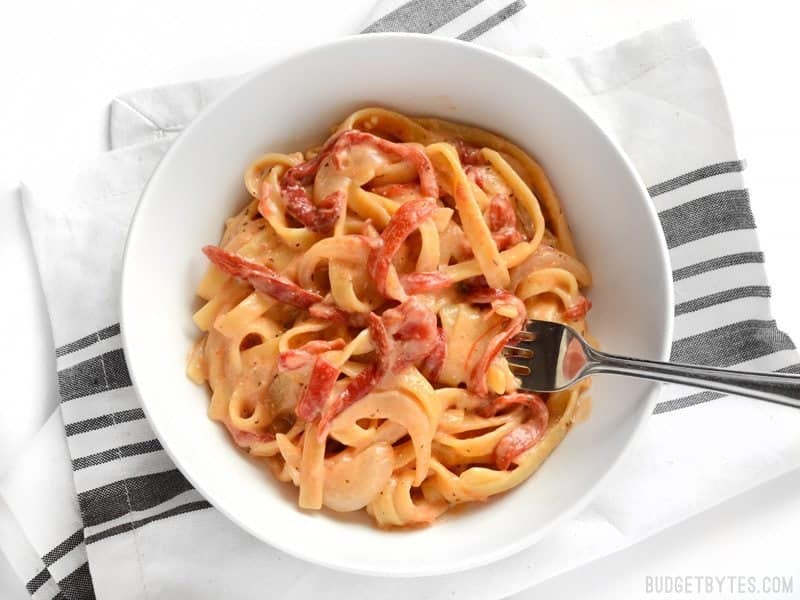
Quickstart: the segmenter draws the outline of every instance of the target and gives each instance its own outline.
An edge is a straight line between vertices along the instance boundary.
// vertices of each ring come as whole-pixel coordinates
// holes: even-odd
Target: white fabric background
[[[166,78],[151,76],[154,70],[162,73],[172,67],[157,63],[163,61],[163,56],[156,52],[151,56],[144,53],[135,55],[137,60],[130,63],[127,71],[118,65],[125,64],[119,45],[124,45],[125,34],[133,36],[141,33],[137,27],[149,33],[138,37],[146,43],[152,40],[169,39],[169,25],[179,26],[182,13],[176,9],[158,15],[159,19],[144,19],[137,21],[132,6],[126,11],[96,6],[86,9],[93,17],[84,25],[91,34],[83,37],[66,35],[56,26],[59,17],[57,7],[46,7],[44,25],[51,23],[52,34],[47,44],[41,44],[41,36],[36,36],[37,48],[31,48],[30,41],[19,36],[26,30],[3,31],[3,48],[15,51],[3,52],[4,60],[25,54],[25,61],[14,62],[12,71],[24,70],[19,85],[10,96],[9,109],[2,112],[2,132],[12,132],[2,145],[3,175],[8,178],[27,178],[32,165],[52,173],[51,182],[55,190],[59,184],[59,176],[99,148],[99,144],[92,144],[86,132],[93,130],[93,118],[99,123],[102,114],[98,109],[113,93],[140,85],[147,85]],[[790,180],[791,168],[779,169],[781,165],[788,167],[791,153],[779,151],[789,148],[783,137],[791,138],[792,125],[781,119],[781,108],[789,108],[793,89],[787,83],[779,80],[785,93],[768,94],[771,111],[758,110],[758,119],[750,121],[752,129],[739,127],[740,140],[750,164],[748,179],[756,201],[755,206],[768,259],[768,266],[777,299],[775,312],[782,325],[797,337],[797,318],[787,310],[781,311],[782,304],[788,306],[793,300],[793,278],[780,278],[781,267],[787,267],[791,258],[792,239],[787,236],[783,238],[785,245],[780,247],[781,239],[770,234],[784,226],[787,234],[792,209],[786,192],[791,193]],[[628,20],[611,26],[611,18],[576,2],[563,8],[561,27],[554,25],[553,9],[544,8],[542,21],[548,25],[542,29],[540,39],[563,44],[566,48],[568,43],[591,45],[612,39],[622,33],[630,33],[651,18],[653,24],[668,12],[662,8],[639,8],[640,13],[628,6]],[[242,56],[232,58],[231,63],[247,68],[247,60],[259,61],[255,55],[243,56],[244,48],[219,47],[220,39],[226,39],[229,44],[233,31],[226,31],[226,27],[235,28],[235,23],[212,27],[211,20],[215,15],[206,14],[205,30],[181,33],[187,37],[187,48],[192,48],[195,53],[194,58],[187,55],[176,57],[175,65],[185,58],[196,63],[184,65],[186,76],[213,74],[214,69],[201,61],[213,55],[231,55],[241,50]],[[770,54],[765,48],[775,47],[772,37],[786,42],[787,38],[776,34],[774,30],[782,27],[781,19],[773,17],[769,22],[771,35],[760,37],[761,45],[757,59],[753,57],[752,43],[748,44],[748,50],[739,54],[735,67],[731,65],[730,72],[735,74],[742,64],[751,68],[747,83],[740,83],[743,96],[762,107],[763,97],[758,93],[760,81],[774,81],[765,70],[752,68],[770,59],[780,65],[786,54]],[[47,344],[37,346],[34,335],[16,356],[8,356],[5,364],[13,363],[15,358],[25,368],[26,363],[18,358],[32,356],[36,361],[35,373],[39,374],[44,356],[41,351]],[[24,257],[11,255],[6,250],[6,243],[13,241],[13,211],[7,209],[2,222],[12,233],[3,237],[3,259],[18,259],[11,264],[19,271],[24,265]],[[736,8],[725,4],[729,12],[722,14],[722,28],[717,21],[715,30],[722,40],[725,34],[734,37],[745,32],[744,26],[739,31],[731,25],[725,32],[725,20]],[[24,439],[26,428],[22,427],[3,437],[7,447],[5,457],[12,454],[16,439]],[[3,325],[9,332],[26,334],[31,329],[22,318]],[[47,388],[46,383],[28,377],[26,393]],[[761,202],[766,197],[775,201],[774,210],[759,212]],[[109,49],[116,53],[118,60],[111,62],[97,58]],[[80,82],[87,85],[75,95],[69,83],[77,78]],[[40,7],[34,3],[31,15],[37,14],[37,30],[41,33]],[[79,52],[60,57],[57,50],[62,48],[79,48]],[[27,298],[35,297],[35,284],[29,279],[23,279],[23,286],[30,282]],[[58,110],[36,110],[44,106],[52,106],[54,94],[58,94]],[[85,74],[88,65],[102,75],[95,80]],[[115,24],[109,13],[123,11],[115,16],[125,23],[125,28]],[[736,84],[728,89],[736,113]],[[755,149],[761,148],[762,153],[755,153],[748,147],[748,130]],[[776,497],[784,489],[778,484],[769,488]],[[759,23],[739,15],[739,24]],[[26,302],[20,302],[21,311],[32,312]],[[770,133],[770,127],[786,132],[779,136]],[[194,37],[206,34],[208,39],[196,41],[193,46]],[[620,15],[625,7],[623,2],[614,9]],[[768,172],[772,177],[758,177],[759,170]],[[569,30],[564,24],[579,24]],[[341,15],[332,15],[331,19],[342,19]],[[33,415],[29,422],[36,422],[37,416]],[[228,69],[224,66],[218,66],[220,72]],[[167,54],[167,45],[162,45],[162,50]],[[758,553],[753,553],[753,559],[759,559]],[[762,556],[769,556],[770,552],[761,552]],[[783,539],[783,535],[777,535],[775,540]],[[770,251],[776,245],[780,251]],[[765,196],[764,189],[773,193]],[[19,248],[8,243],[9,248]],[[770,12],[767,6],[762,12]],[[777,278],[771,272],[779,272]],[[774,544],[770,544],[770,550],[774,550]],[[140,7],[143,12],[148,7]],[[169,77],[175,73],[165,73]]]

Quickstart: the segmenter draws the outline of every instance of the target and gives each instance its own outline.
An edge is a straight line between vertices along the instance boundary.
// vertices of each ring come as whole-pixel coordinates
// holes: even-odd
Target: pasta
[[[365,108],[346,117],[324,144],[303,153],[265,154],[251,164],[243,177],[251,199],[242,211],[227,220],[220,244],[202,249],[211,263],[196,292],[204,302],[193,318],[202,333],[190,352],[187,370],[190,379],[211,389],[209,416],[226,427],[234,443],[267,465],[277,479],[297,485],[301,508],[367,512],[383,528],[427,524],[458,503],[481,501],[517,486],[535,471],[588,409],[587,382],[548,396],[524,392],[501,351],[530,318],[566,322],[585,334],[585,316],[591,305],[581,291],[591,284],[591,274],[579,260],[560,204],[541,166],[511,142],[481,129],[432,118],[412,118],[381,108]]]

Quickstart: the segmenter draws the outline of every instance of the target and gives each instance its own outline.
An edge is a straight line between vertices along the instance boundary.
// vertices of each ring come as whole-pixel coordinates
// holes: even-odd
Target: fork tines
[[[505,346],[503,349],[503,355],[509,358],[524,358],[529,359],[533,357],[533,350],[526,348],[515,346]]]
[[[526,365],[522,365],[514,363],[508,363],[509,368],[511,372],[515,375],[521,376],[525,377],[531,374],[531,368]]]
[[[524,329],[511,339],[511,342],[515,343],[524,342],[530,342],[535,341],[537,335]]]

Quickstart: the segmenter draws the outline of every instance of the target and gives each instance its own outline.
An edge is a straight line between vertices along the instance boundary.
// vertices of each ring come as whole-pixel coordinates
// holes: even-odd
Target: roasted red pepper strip
[[[391,368],[391,340],[382,319],[373,313],[369,313],[368,324],[378,360],[364,369],[352,379],[342,394],[337,397],[321,415],[318,430],[321,439],[327,434],[331,421],[347,408],[365,396],[375,387]]]
[[[338,338],[334,340],[314,340],[307,343],[296,349],[290,349],[280,353],[278,357],[278,368],[279,372],[298,369],[310,364],[315,358],[315,356],[331,350],[339,350],[345,347],[344,339]]]
[[[497,194],[491,199],[489,207],[487,211],[487,222],[493,238],[499,250],[501,251],[515,245],[523,240],[523,236],[517,227],[517,216],[510,198],[503,195]]]
[[[396,155],[412,163],[419,173],[421,194],[434,198],[438,197],[438,189],[432,164],[421,148],[411,144],[395,143],[360,130],[346,130],[329,139],[316,157],[299,165],[286,170],[281,179],[281,191],[288,213],[303,225],[316,232],[326,233],[332,230],[342,211],[345,203],[345,194],[340,190],[332,193],[317,204],[313,203],[306,190],[306,186],[311,185],[313,179],[323,162],[331,156],[334,166],[342,168],[342,153],[353,144],[369,143],[383,152]]]
[[[453,285],[454,281],[448,276],[440,272],[433,271],[429,272],[414,272],[403,275],[400,279],[404,290],[409,294],[417,294],[440,290]]]
[[[431,382],[436,382],[446,359],[447,353],[447,346],[445,334],[442,328],[438,328],[436,344],[433,349],[423,360],[420,369],[424,376]]]
[[[592,307],[591,301],[583,296],[579,296],[576,302],[565,310],[563,314],[566,319],[572,320],[576,320],[584,317]]]
[[[515,458],[528,449],[534,446],[542,436],[543,432],[538,426],[532,423],[523,423],[505,435],[498,443],[495,448],[495,462],[499,470],[507,470]]]
[[[234,441],[239,447],[246,448],[250,448],[254,445],[260,443],[266,443],[275,440],[275,435],[267,432],[261,433],[255,433],[235,428],[230,422],[226,421],[224,423]]]
[[[451,142],[455,147],[462,165],[473,165],[485,162],[481,153],[481,148],[472,145],[460,139],[456,139]]]
[[[336,306],[328,303],[321,302],[313,305],[309,308],[309,316],[322,320],[334,320],[342,322],[346,322],[347,316],[347,312]]]
[[[265,294],[281,302],[305,309],[322,300],[322,297],[315,293],[303,289],[289,279],[277,273],[268,267],[255,262],[216,246],[209,245],[202,249],[204,253],[214,265],[227,274],[246,281],[258,292]]]
[[[476,363],[469,376],[468,387],[476,394],[483,397],[488,396],[488,387],[486,381],[486,375],[491,363],[511,338],[521,331],[527,316],[527,310],[522,300],[506,290],[490,288],[471,292],[467,297],[468,301],[474,303],[491,303],[494,309],[503,304],[513,306],[517,312],[517,316],[510,320],[504,329],[492,337],[487,346],[485,351]]]
[[[314,205],[308,197],[304,187],[300,184],[290,183],[283,186],[283,195],[286,206],[286,211],[299,222],[314,232],[327,233],[332,230],[342,211],[345,200],[345,194],[340,190],[335,191]]]
[[[354,328],[361,329],[367,326],[367,315],[364,313],[350,313],[336,306],[323,302],[312,305],[309,309],[309,315],[313,318],[325,321],[334,321]]]
[[[389,334],[390,346],[390,367],[392,371],[397,372],[401,371],[410,365],[417,363],[429,355],[435,348],[438,342],[437,315],[422,301],[415,297],[411,297],[405,302],[394,308],[385,311],[382,316],[382,320]]]
[[[369,191],[391,199],[401,198],[404,196],[422,196],[419,184],[415,182],[416,183],[398,183],[388,184],[372,187]]]
[[[437,205],[431,200],[422,198],[405,202],[391,218],[381,234],[382,243],[371,251],[367,263],[367,269],[378,289],[383,295],[387,296],[387,279],[392,260],[408,236],[418,228],[420,224],[430,217]]]
[[[334,164],[338,167],[341,163],[341,152],[353,144],[370,143],[381,151],[388,154],[394,154],[413,165],[417,171],[422,195],[433,198],[438,198],[438,186],[432,164],[422,148],[418,145],[402,143],[396,143],[363,131],[351,129],[342,132],[336,141],[333,150],[333,156]]]
[[[320,415],[328,398],[332,392],[340,370],[319,355],[316,359],[306,388],[296,408],[296,415],[309,423]]]
[[[329,157],[334,145],[342,135],[340,134],[329,139],[316,157],[286,170],[280,180],[281,195],[286,206],[286,211],[300,223],[313,231],[323,233],[330,232],[338,218],[344,203],[344,194],[331,195],[325,198],[319,205],[315,205],[308,196],[305,186],[311,184],[323,161]]]
[[[523,423],[505,435],[496,445],[494,453],[497,467],[502,470],[508,469],[512,462],[521,454],[532,447],[541,439],[545,432],[549,421],[549,412],[545,403],[538,395],[517,393],[498,398],[497,402],[507,397],[508,404],[521,403],[527,405],[531,412],[530,420]]]
[[[513,205],[508,197],[500,194],[496,194],[491,198],[487,213],[487,225],[491,231],[497,231],[507,227],[511,227],[515,228],[517,224],[517,217]]]
[[[537,394],[526,392],[515,392],[499,396],[491,400],[486,401],[484,405],[479,408],[477,412],[483,417],[487,418],[495,416],[497,412],[505,408],[515,405],[525,406],[534,409],[545,403],[543,398]]]
[[[295,349],[290,349],[279,354],[278,359],[278,373],[299,369],[308,365],[314,357],[310,354],[301,350]]]

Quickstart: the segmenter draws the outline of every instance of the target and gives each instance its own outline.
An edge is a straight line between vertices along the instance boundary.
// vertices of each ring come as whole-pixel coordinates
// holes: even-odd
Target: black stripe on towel
[[[120,332],[120,324],[114,324],[89,335],[67,344],[56,348],[56,356],[60,357],[70,353],[87,347],[102,340],[118,335]]]
[[[703,403],[723,397],[725,394],[720,392],[706,391],[658,403],[655,407],[653,414],[659,414],[685,408]]]
[[[53,600],[95,600],[95,596],[92,578],[89,570],[88,561],[84,563],[57,583],[60,589],[53,598]],[[27,582],[26,589],[32,596],[48,581],[52,579],[49,570],[46,568],[40,571],[34,578]]]
[[[502,9],[458,36],[457,39],[465,41],[472,41],[495,27],[524,9],[527,5],[525,0],[517,0]]]
[[[29,594],[33,595],[49,580],[51,579],[51,575],[48,569],[45,567],[43,569],[27,582],[25,587]]]
[[[745,167],[745,161],[727,161],[705,166],[660,183],[654,185],[648,188],[648,193],[652,197],[674,190],[700,180],[726,173],[743,171]]]
[[[84,540],[83,530],[80,529],[43,556],[42,559],[46,566],[48,567],[67,554],[72,550],[80,545]]]
[[[755,228],[755,224],[749,203],[749,195],[746,189],[728,190],[704,196],[658,213],[669,249],[672,249],[683,244],[714,235],[730,231]]]
[[[67,436],[72,436],[103,428],[114,426],[121,423],[144,419],[145,415],[142,409],[136,408],[107,414],[97,417],[66,424],[65,431]]]
[[[742,287],[725,290],[677,304],[675,307],[675,315],[678,316],[684,314],[693,312],[713,306],[739,299],[756,297],[769,298],[771,294],[769,286],[744,286]]]
[[[158,451],[163,449],[160,443],[157,439],[153,439],[122,446],[85,456],[73,459],[71,468],[75,471],[109,462],[127,457],[135,456]]]
[[[715,270],[743,264],[764,263],[764,256],[762,252],[744,252],[742,253],[730,254],[714,258],[681,268],[677,269],[673,271],[673,280],[677,281]]]
[[[442,27],[462,14],[480,4],[484,0],[413,0],[404,4],[377,20],[360,33],[391,32],[403,32],[430,33]]]
[[[165,502],[188,490],[193,489],[191,485],[178,470],[174,469],[169,471],[135,477],[117,481],[97,488],[80,492],[78,498],[85,527],[93,527],[128,514],[129,512],[146,510]]]
[[[88,562],[86,562],[64,578],[58,582],[64,596],[70,600],[95,600],[95,594],[91,575]]]
[[[212,507],[207,501],[202,500],[189,503],[176,507],[146,518],[118,525],[92,535],[87,538],[87,544],[91,544],[107,538],[116,535],[137,529],[152,522]]]
[[[29,594],[33,595],[52,577],[48,568],[60,559],[79,546],[84,541],[83,530],[79,529],[66,539],[41,557],[45,567],[39,573],[26,583],[26,588]]]
[[[91,358],[58,372],[58,381],[61,398],[63,402],[109,390],[131,386],[131,381],[122,350],[116,349]]]
[[[777,328],[775,321],[746,320],[694,335],[675,341],[672,346],[671,358],[673,362],[698,364],[721,367],[726,367],[765,356],[778,351],[795,349],[790,337]]]

